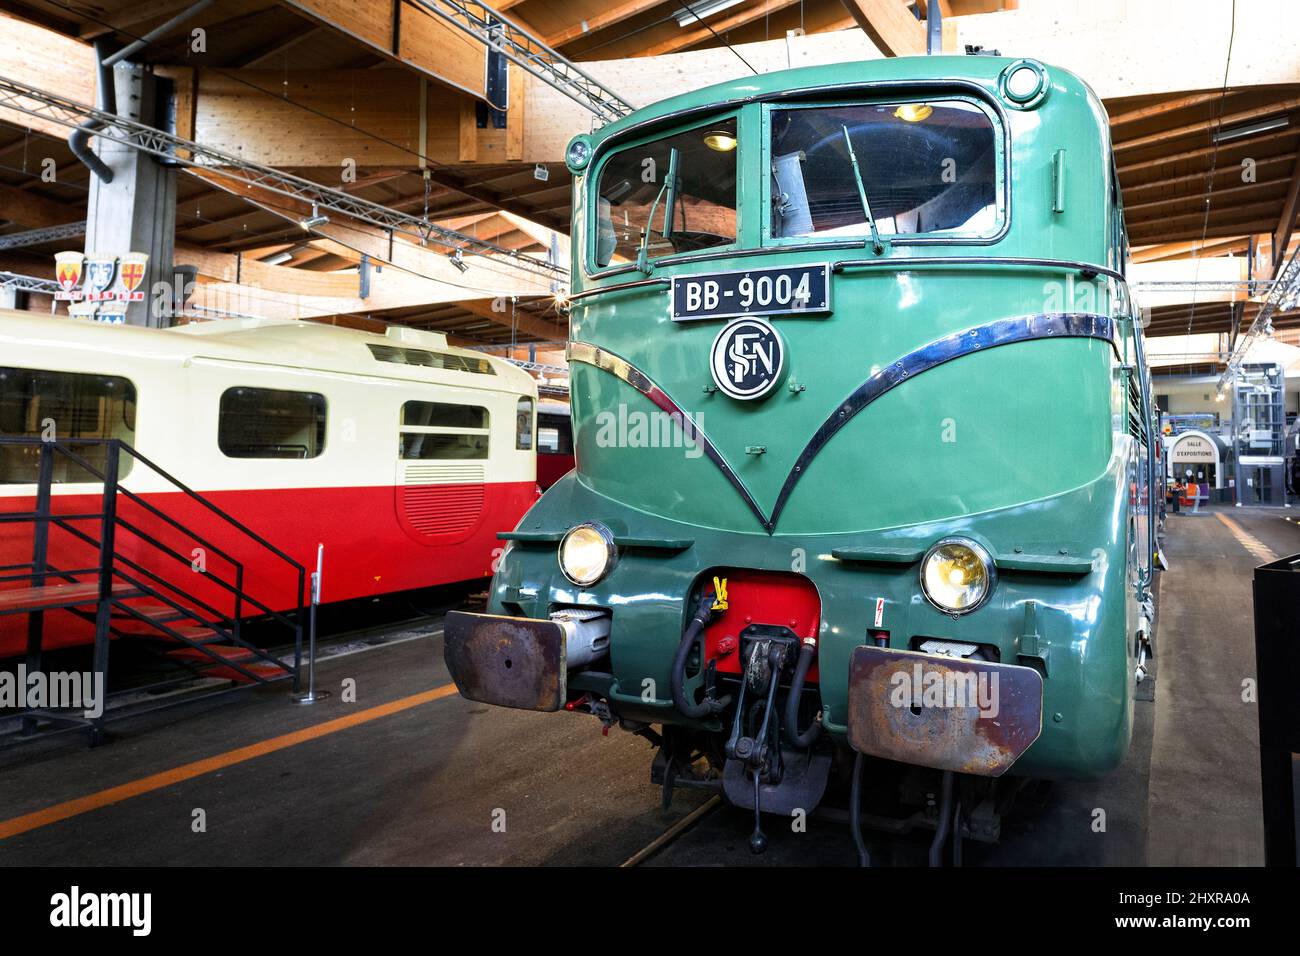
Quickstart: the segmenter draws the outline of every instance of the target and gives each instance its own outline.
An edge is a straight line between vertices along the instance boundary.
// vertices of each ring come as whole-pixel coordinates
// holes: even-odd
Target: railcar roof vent
[[[493,375],[497,373],[489,360],[478,356],[368,343],[367,345],[375,360],[396,364]]]
[[[438,349],[449,347],[445,334],[439,332],[427,331],[404,326],[390,325],[384,333],[387,338],[402,344]]]

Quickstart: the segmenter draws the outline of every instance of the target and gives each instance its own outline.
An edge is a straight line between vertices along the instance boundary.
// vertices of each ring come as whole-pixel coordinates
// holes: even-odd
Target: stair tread
[[[182,647],[166,652],[168,657],[192,659],[201,661],[208,660],[213,660],[214,655],[226,661],[242,662],[257,659],[257,655],[250,649],[236,645],[209,644],[204,647],[211,654],[197,648]]]
[[[72,604],[82,604],[97,601],[99,596],[99,582],[80,582],[75,584],[48,584],[43,586],[0,591],[0,611],[38,610]],[[113,597],[121,597],[136,593],[134,589],[124,584],[114,584],[112,590]]]
[[[120,633],[129,635],[151,637],[165,641],[177,641],[176,637],[155,624],[136,620],[114,622],[114,629]],[[209,637],[219,637],[227,640],[226,635],[211,627],[195,623],[185,624],[174,622],[161,622],[171,631],[191,640]]]
[[[276,680],[291,676],[289,672],[275,665],[264,663],[241,665],[262,680]],[[231,667],[219,665],[205,671],[205,676],[223,678],[246,684],[254,682],[247,675]]]
[[[154,604],[143,604],[141,605],[131,605],[130,609],[135,614],[130,614],[120,608],[114,609],[114,617],[121,617],[128,620],[138,620],[137,615],[141,615],[151,620],[166,622],[172,620],[179,620],[186,619],[187,615],[168,605]]]

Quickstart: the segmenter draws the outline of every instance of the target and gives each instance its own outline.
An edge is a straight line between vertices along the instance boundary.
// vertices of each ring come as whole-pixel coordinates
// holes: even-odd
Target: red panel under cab
[[[727,580],[728,609],[713,620],[705,632],[705,658],[715,660],[719,672],[739,675],[741,669],[739,635],[749,624],[763,624],[787,627],[800,638],[817,635],[821,618],[820,598],[812,582],[800,574],[739,569],[722,569],[712,573]],[[808,674],[808,681],[817,682],[817,664],[815,660]]]

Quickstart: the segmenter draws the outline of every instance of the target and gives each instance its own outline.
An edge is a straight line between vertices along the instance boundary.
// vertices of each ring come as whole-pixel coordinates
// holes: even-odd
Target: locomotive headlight
[[[603,525],[597,522],[585,522],[570,528],[561,541],[558,552],[560,568],[570,582],[580,587],[590,587],[604,578],[612,569],[616,560],[617,552],[612,533]]]
[[[947,538],[936,543],[927,553],[922,562],[920,577],[923,592],[930,603],[940,610],[955,615],[968,613],[980,607],[988,598],[996,583],[996,567],[989,553],[976,542],[965,538]]]

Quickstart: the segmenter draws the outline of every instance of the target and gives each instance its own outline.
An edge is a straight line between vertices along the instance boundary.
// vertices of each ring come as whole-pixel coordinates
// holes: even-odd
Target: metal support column
[[[95,136],[94,143],[99,158],[114,172],[111,183],[92,175],[88,200],[85,245],[86,255],[123,255],[132,251],[149,255],[145,275],[139,287],[145,294],[144,301],[130,303],[126,312],[126,324],[156,327],[171,325],[173,296],[157,296],[158,309],[154,309],[156,283],[172,283],[176,204],[176,168],[166,166],[146,153],[104,136]],[[164,95],[155,76],[135,65],[122,64],[109,71],[115,80],[117,105],[121,116],[146,125],[155,125],[157,99]]]

